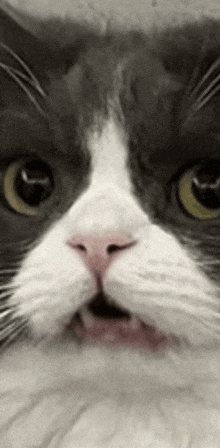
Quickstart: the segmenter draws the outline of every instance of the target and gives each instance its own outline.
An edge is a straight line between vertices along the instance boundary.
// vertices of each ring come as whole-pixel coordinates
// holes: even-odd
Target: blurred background
[[[168,23],[174,24],[195,19],[201,19],[202,16],[210,16],[220,19],[220,0],[5,0],[12,5],[17,7],[21,10],[28,11],[33,14],[47,17],[53,15],[65,16],[68,15],[79,19],[90,20],[98,23],[105,28],[106,21],[113,21],[124,27],[133,27],[145,29],[152,25],[163,26]]]

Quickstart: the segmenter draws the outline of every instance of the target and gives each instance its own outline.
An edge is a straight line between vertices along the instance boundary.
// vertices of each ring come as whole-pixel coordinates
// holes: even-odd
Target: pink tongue
[[[147,325],[146,328],[132,328],[129,320],[125,319],[111,320],[107,320],[96,318],[95,322],[91,325],[88,326],[77,324],[75,329],[80,337],[81,338],[89,342],[97,344],[102,344],[110,346],[118,346],[142,347],[149,348],[152,350],[157,350],[162,345],[166,344],[167,340],[165,336],[158,332],[157,332],[155,328]]]

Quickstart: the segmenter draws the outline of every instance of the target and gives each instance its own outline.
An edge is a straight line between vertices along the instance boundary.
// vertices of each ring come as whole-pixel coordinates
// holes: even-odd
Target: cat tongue
[[[75,329],[75,330],[80,338],[88,342],[96,344],[103,344],[108,346],[117,347],[124,346],[140,348],[147,348],[154,351],[159,349],[162,346],[167,343],[167,338],[156,330],[153,326],[144,325],[137,317],[132,317],[129,319],[124,318],[118,319],[105,319],[96,317],[84,309],[80,314],[84,325],[77,323]]]

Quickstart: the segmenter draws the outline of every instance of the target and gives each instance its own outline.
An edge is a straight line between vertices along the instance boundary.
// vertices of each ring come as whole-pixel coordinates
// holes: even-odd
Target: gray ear
[[[0,0],[0,56],[1,62],[8,63],[9,65],[13,62],[10,58],[10,51],[15,54],[31,68],[39,79],[44,78],[46,74],[60,63],[61,59],[61,52],[57,47],[54,42],[45,42],[40,32],[40,28],[44,23],[36,18],[29,17],[20,13],[6,3]]]
[[[89,40],[93,38],[94,33],[92,29],[88,30],[88,26],[80,24],[74,23],[70,20],[57,18],[43,19],[39,17],[30,16],[16,9],[3,0],[0,0],[0,41],[15,53],[28,65],[34,70],[39,79],[52,70],[57,68],[65,73],[77,60],[79,54],[83,49],[85,40]],[[0,44],[0,58],[2,63],[6,55]]]

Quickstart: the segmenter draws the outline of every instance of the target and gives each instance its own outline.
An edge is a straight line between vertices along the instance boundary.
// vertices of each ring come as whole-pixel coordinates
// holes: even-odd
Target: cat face
[[[209,344],[218,339],[219,301],[219,243],[218,232],[220,211],[218,113],[219,38],[216,23],[201,25],[197,30],[189,27],[149,38],[139,33],[99,35],[92,31],[78,30],[76,39],[75,30],[58,44],[55,36],[47,41],[29,35],[1,12],[0,74],[1,80],[0,132],[1,138],[0,185],[1,189],[0,248],[1,276],[1,340],[3,345],[22,337],[32,341],[61,341],[67,338],[77,345],[94,344],[117,349],[125,346],[132,349],[156,351],[185,343],[193,345]],[[211,31],[216,25],[216,36],[203,43],[204,28]]]

